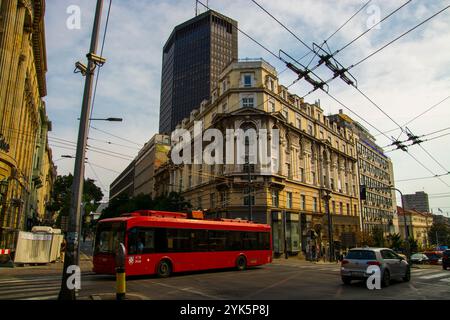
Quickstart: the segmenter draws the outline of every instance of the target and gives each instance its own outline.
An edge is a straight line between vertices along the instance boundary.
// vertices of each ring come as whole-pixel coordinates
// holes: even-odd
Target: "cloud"
[[[97,92],[94,114],[100,117],[115,116],[124,118],[124,123],[95,123],[97,127],[142,144],[150,138],[158,129],[162,48],[174,26],[193,17],[195,3],[190,1],[178,1],[114,0],[112,8],[104,52],[107,62],[101,71]],[[450,12],[445,12],[351,70],[361,89],[399,123],[403,124],[449,94],[450,36]],[[83,60],[88,50],[95,2],[86,0],[62,0],[47,6],[46,21],[48,62],[49,66],[47,108],[54,125],[53,135],[75,141],[84,80],[72,73],[74,61]],[[367,1],[355,0],[340,1],[286,0],[276,2],[259,0],[262,5],[287,26],[310,47],[313,42],[320,44],[360,8]],[[212,8],[238,21],[239,27],[277,54],[282,49],[298,59],[309,50],[254,4],[246,0],[227,1],[209,1]],[[348,66],[363,58],[445,6],[444,1],[413,1],[381,24],[381,28],[373,30],[336,56],[343,65]],[[338,79],[330,83],[330,92],[380,130],[393,129],[395,125],[355,90]],[[409,127],[418,135],[449,126],[450,110],[448,101],[412,123]],[[332,50],[340,48],[367,29],[367,23],[373,13],[364,9],[328,42]],[[394,163],[395,177],[399,179],[431,175],[405,153],[398,151],[390,153]],[[279,73],[285,65],[240,33],[239,38],[239,57],[262,57],[276,67]],[[439,192],[445,185],[434,179],[399,183],[398,187],[406,193],[424,189],[430,193]],[[446,168],[450,168],[450,157],[442,146],[450,142],[450,136],[425,143],[424,147],[438,159]],[[68,30],[65,26],[67,5],[79,5],[82,10],[82,30]],[[315,92],[306,99],[313,102],[319,98],[326,114],[343,108],[324,93]],[[119,172],[126,167],[127,161],[91,154],[92,160]],[[384,17],[406,1],[373,0],[370,4],[379,9],[380,16]],[[412,148],[410,152],[435,173],[443,173],[442,168],[419,148]],[[107,187],[118,174],[95,168]],[[312,88],[307,84],[299,83],[290,90],[302,96]],[[105,148],[135,156],[133,149],[105,144]],[[59,173],[63,174],[71,170],[73,162],[58,161]],[[282,82],[288,86],[296,76],[286,70],[280,77]],[[91,130],[91,137],[131,145]],[[330,74],[321,67],[317,73],[326,79]],[[389,140],[379,135],[379,145],[389,145]],[[433,200],[433,206],[444,206],[444,200]],[[107,1],[105,1],[103,25],[106,17]],[[56,150],[56,157],[68,151]],[[308,63],[312,54],[301,62]],[[445,182],[450,183],[450,178],[444,177]],[[90,168],[86,174],[93,176]]]

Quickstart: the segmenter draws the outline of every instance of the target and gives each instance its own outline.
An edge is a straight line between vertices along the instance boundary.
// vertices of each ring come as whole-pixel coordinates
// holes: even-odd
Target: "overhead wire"
[[[450,99],[450,96],[447,96],[446,98],[428,108],[424,111],[410,120],[405,123],[402,127],[404,127],[416,120],[425,114],[441,104],[447,100]],[[392,132],[398,130],[398,128],[394,128],[383,132],[387,133]],[[376,135],[375,136],[375,137],[379,135],[380,134]]]

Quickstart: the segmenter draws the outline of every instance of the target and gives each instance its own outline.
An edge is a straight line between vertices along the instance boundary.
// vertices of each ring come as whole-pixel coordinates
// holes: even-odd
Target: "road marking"
[[[438,281],[445,282],[450,282],[450,278],[443,278],[445,279],[441,279]]]
[[[444,277],[449,275],[449,273],[445,272],[441,273],[430,275],[418,277],[420,278],[418,279],[422,279],[427,280],[437,278]]]
[[[220,300],[222,298],[203,293],[199,291],[192,290],[192,288],[183,288],[181,289],[175,286],[169,285],[165,283],[155,282],[150,282],[152,283],[166,287],[173,289],[175,289],[179,291],[183,291],[192,293],[196,294],[212,299],[216,300]]]
[[[56,300],[58,297],[58,295],[53,295],[49,296],[46,296],[36,297],[21,299],[19,300]]]

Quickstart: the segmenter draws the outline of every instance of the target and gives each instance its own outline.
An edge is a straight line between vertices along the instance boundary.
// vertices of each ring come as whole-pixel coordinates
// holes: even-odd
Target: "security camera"
[[[78,61],[78,62],[75,63],[75,68],[74,73],[80,73],[84,76],[85,76],[87,71],[87,67],[82,63]]]
[[[87,54],[87,59],[88,57],[89,61],[93,61],[96,65],[102,66],[106,61],[106,59],[95,54],[91,53]]]

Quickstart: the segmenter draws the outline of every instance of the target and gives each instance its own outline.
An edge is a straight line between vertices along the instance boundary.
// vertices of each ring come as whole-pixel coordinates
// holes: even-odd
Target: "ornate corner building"
[[[357,136],[348,128],[340,127],[328,117],[318,103],[308,104],[301,98],[288,92],[288,88],[278,83],[277,70],[262,59],[234,61],[222,71],[216,88],[212,91],[210,100],[206,100],[178,125],[176,129],[185,129],[193,133],[195,122],[202,121],[204,130],[211,128],[218,129],[226,138],[228,130],[244,130],[255,129],[258,141],[246,142],[246,147],[259,142],[261,129],[267,130],[269,142],[276,128],[279,133],[279,154],[271,159],[277,162],[277,169],[268,175],[264,169],[264,164],[238,164],[236,149],[223,151],[224,164],[199,164],[165,165],[158,170],[156,176],[157,194],[173,191],[180,192],[195,208],[206,209],[210,217],[250,219],[257,222],[271,224],[273,232],[273,243],[275,255],[285,252],[292,254],[303,253],[308,256],[314,256],[327,251],[329,223],[325,207],[328,203],[331,216],[332,234],[335,247],[350,248],[359,243],[360,209],[357,158]],[[231,154],[235,156],[231,165],[224,159]],[[246,151],[246,160],[251,155]],[[169,181],[163,184],[168,175]],[[331,195],[326,204],[327,195]]]
[[[30,228],[34,223],[48,219],[46,206],[50,200],[50,194],[56,173],[52,160],[52,156],[47,140],[47,133],[51,128],[51,123],[47,117],[45,104],[42,98],[46,96],[46,73],[47,69],[44,21],[45,5],[45,0],[0,0],[0,175],[1,191],[0,214],[1,240],[0,247],[14,248],[15,240],[18,231]]]

